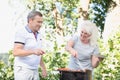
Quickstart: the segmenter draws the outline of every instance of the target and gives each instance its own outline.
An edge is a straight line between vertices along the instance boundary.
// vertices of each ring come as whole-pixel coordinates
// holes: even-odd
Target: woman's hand
[[[72,49],[70,51],[71,55],[77,58],[78,56],[78,54],[76,50]]]
[[[71,53],[71,55],[77,58],[78,56],[78,52],[73,48],[74,44],[74,41],[70,40],[71,41],[68,41],[66,48],[67,51]]]
[[[92,56],[92,67],[95,68],[98,66],[100,61],[99,58],[93,55]]]

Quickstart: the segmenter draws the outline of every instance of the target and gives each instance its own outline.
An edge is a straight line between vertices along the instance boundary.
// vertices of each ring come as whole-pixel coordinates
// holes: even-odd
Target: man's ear
[[[28,23],[31,23],[33,20],[33,18],[29,18],[31,19],[28,19]]]

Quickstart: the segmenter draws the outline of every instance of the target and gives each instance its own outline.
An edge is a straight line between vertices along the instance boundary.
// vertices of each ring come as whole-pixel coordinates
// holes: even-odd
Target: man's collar
[[[32,30],[27,26],[29,25],[25,26],[25,28],[29,33],[33,33]],[[39,33],[38,30],[37,33]]]

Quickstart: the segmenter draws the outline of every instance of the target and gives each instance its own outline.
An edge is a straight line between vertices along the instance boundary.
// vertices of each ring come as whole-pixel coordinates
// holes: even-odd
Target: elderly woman
[[[98,30],[95,24],[91,22],[88,20],[84,21],[78,26],[77,32],[79,32],[73,36],[68,42],[66,46],[66,50],[71,54],[70,60],[68,66],[69,69],[76,70],[87,70],[85,69],[91,70],[96,67],[97,67],[101,59],[100,58],[95,56],[96,55],[100,54],[99,53],[99,49],[97,44]]]

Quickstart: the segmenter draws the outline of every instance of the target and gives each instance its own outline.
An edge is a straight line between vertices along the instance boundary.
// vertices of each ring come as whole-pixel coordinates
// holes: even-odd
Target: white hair
[[[88,34],[91,34],[90,41],[90,45],[93,46],[97,45],[98,31],[98,29],[96,25],[90,21],[88,20],[84,20],[86,21],[82,21],[78,26],[77,31],[79,35],[81,34],[81,30],[85,29]]]

